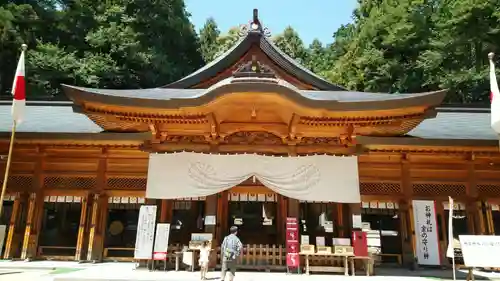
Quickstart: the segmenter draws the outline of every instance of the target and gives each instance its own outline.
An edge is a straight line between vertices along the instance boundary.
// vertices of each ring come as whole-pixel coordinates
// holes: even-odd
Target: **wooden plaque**
[[[300,253],[302,254],[306,254],[311,255],[315,253],[315,246],[313,245],[301,245],[300,248]]]
[[[354,250],[352,246],[335,246],[334,249],[334,254],[336,255],[345,256],[345,255],[349,256],[353,256],[354,254]]]
[[[332,248],[328,246],[318,246],[317,249],[317,253],[319,254],[323,254],[328,255],[332,254]]]

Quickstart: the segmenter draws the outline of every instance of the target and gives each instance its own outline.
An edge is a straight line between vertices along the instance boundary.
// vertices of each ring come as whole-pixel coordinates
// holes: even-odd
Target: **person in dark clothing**
[[[233,281],[235,276],[237,259],[241,255],[242,249],[242,244],[240,240],[237,236],[238,229],[237,226],[232,226],[230,229],[230,234],[225,237],[221,246],[222,264],[221,276],[221,280],[224,281],[227,272],[229,272],[229,281]]]

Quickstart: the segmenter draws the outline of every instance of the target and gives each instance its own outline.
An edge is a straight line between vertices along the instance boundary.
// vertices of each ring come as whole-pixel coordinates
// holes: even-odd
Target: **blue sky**
[[[356,6],[356,0],[310,0],[306,1],[302,0],[254,0],[250,1],[240,0],[233,1],[227,0],[185,0],[187,9],[191,14],[191,20],[198,31],[203,25],[207,18],[212,17],[215,19],[221,32],[226,32],[229,28],[247,23],[252,19],[252,10],[255,8],[259,9],[259,17],[264,26],[268,27],[273,35],[280,33],[289,25],[293,27],[300,35],[306,44],[311,43],[314,38],[318,38],[324,43],[331,43],[333,34],[341,24],[346,24],[352,21],[352,12]]]

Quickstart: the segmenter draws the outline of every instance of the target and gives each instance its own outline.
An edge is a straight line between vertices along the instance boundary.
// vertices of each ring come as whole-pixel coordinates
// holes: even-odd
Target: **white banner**
[[[356,156],[344,157],[321,155],[298,157],[274,157],[251,154],[229,155],[217,155],[183,152],[170,154],[150,154],[146,198],[165,199],[175,199],[189,197],[200,197],[215,194],[238,185],[245,180],[254,176],[265,186],[282,195],[292,198],[307,201],[337,202],[344,203],[360,203],[358,167],[358,160]]]
[[[154,241],[156,220],[157,206],[153,205],[144,205],[140,207],[139,216],[137,227],[136,242],[135,244],[134,259],[140,260],[141,259],[152,259]]]
[[[418,264],[423,265],[441,265],[440,257],[439,242],[436,217],[435,202],[431,200],[413,200],[413,213],[415,225],[416,241],[416,249]]]
[[[493,268],[500,268],[500,259],[496,256],[500,251],[500,236],[488,235],[460,235],[459,237],[464,263],[466,267]]]

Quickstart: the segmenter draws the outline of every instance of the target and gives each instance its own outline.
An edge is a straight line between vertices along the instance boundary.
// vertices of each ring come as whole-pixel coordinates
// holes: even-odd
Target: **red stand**
[[[360,231],[353,231],[352,234],[352,242],[354,253],[355,256],[360,257],[368,257],[368,251],[367,236],[366,232]]]

